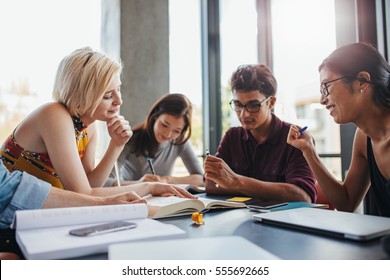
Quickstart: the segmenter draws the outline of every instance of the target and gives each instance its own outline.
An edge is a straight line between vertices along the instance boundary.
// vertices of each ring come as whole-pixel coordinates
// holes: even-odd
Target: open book
[[[185,232],[177,227],[147,218],[148,212],[148,207],[144,204],[126,204],[122,205],[93,206],[83,207],[61,208],[16,211],[14,226],[16,225],[16,239],[26,259],[58,259],[73,258],[88,255],[107,252],[108,247],[110,244],[128,241],[173,238],[185,236]],[[136,223],[136,228],[97,235],[84,237],[70,235],[69,231],[77,228],[115,221],[124,220]]]
[[[180,198],[175,196],[165,197],[155,197],[153,196],[146,199],[149,206],[149,217],[155,219],[176,216],[186,215],[190,215],[195,212],[204,210],[204,209],[233,208],[244,208],[247,206],[243,203],[229,201],[208,199],[204,198],[194,199]]]

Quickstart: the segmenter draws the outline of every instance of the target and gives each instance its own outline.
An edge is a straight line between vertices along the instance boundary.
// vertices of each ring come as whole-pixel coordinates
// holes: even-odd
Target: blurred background
[[[50,102],[55,73],[61,59],[75,49],[86,46],[105,52],[124,63],[122,95],[124,100],[121,112],[133,126],[145,118],[150,107],[158,97],[164,94],[177,92],[186,94],[194,104],[192,141],[201,162],[206,148],[214,153],[222,136],[228,127],[239,125],[235,114],[228,105],[231,98],[228,82],[231,73],[241,64],[265,63],[272,68],[278,82],[277,102],[274,113],[287,122],[309,126],[308,130],[315,138],[317,147],[322,159],[331,172],[341,180],[347,171],[351,153],[351,144],[355,128],[351,125],[337,126],[320,103],[318,66],[336,47],[349,43],[361,41],[374,43],[387,59],[389,54],[390,0],[189,0],[33,0],[0,0],[0,142],[4,140],[27,114],[43,103]],[[108,139],[104,124],[100,124],[98,161],[105,150]],[[186,171],[179,159],[174,172],[178,175]]]

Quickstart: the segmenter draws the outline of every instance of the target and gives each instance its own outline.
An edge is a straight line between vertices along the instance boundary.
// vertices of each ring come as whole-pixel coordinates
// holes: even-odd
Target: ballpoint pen
[[[309,126],[305,126],[299,130],[299,133],[302,134],[308,127]]]
[[[152,161],[152,158],[148,157],[147,156],[147,160],[152,173],[154,176],[156,174],[154,168]]]
[[[210,154],[209,150],[207,149],[205,150],[206,156],[209,156]],[[217,187],[218,189],[219,185],[215,183],[214,182],[215,186],[216,187]]]

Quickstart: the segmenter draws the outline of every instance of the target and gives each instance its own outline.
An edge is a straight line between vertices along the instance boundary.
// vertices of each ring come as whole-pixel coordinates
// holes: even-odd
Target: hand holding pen
[[[150,157],[148,157],[146,158],[150,169],[152,173],[152,175],[150,174],[146,174],[140,179],[144,182],[157,182],[168,183],[169,181],[169,176],[162,176],[156,175],[156,172],[153,163],[153,159]]]
[[[308,148],[312,146],[313,149],[314,145],[315,147],[314,140],[310,134],[305,131],[308,129],[308,126],[300,127],[295,125],[291,125],[287,138],[287,143],[298,149],[302,150],[306,150]]]
[[[206,157],[210,155],[210,153],[208,149],[205,150]],[[219,185],[214,182],[210,180],[210,181],[214,183],[215,187],[217,187],[218,189]]]
[[[302,134],[308,127],[309,126],[305,126],[299,130],[299,134]]]

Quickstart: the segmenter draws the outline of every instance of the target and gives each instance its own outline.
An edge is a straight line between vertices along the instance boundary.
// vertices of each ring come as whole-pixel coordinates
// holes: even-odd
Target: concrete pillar
[[[132,126],[144,120],[152,104],[162,95],[169,92],[169,17],[168,0],[102,0],[102,32],[101,43],[103,51],[115,58],[120,58],[124,66],[122,80],[122,94],[124,103],[121,109],[121,114],[127,118]]]

